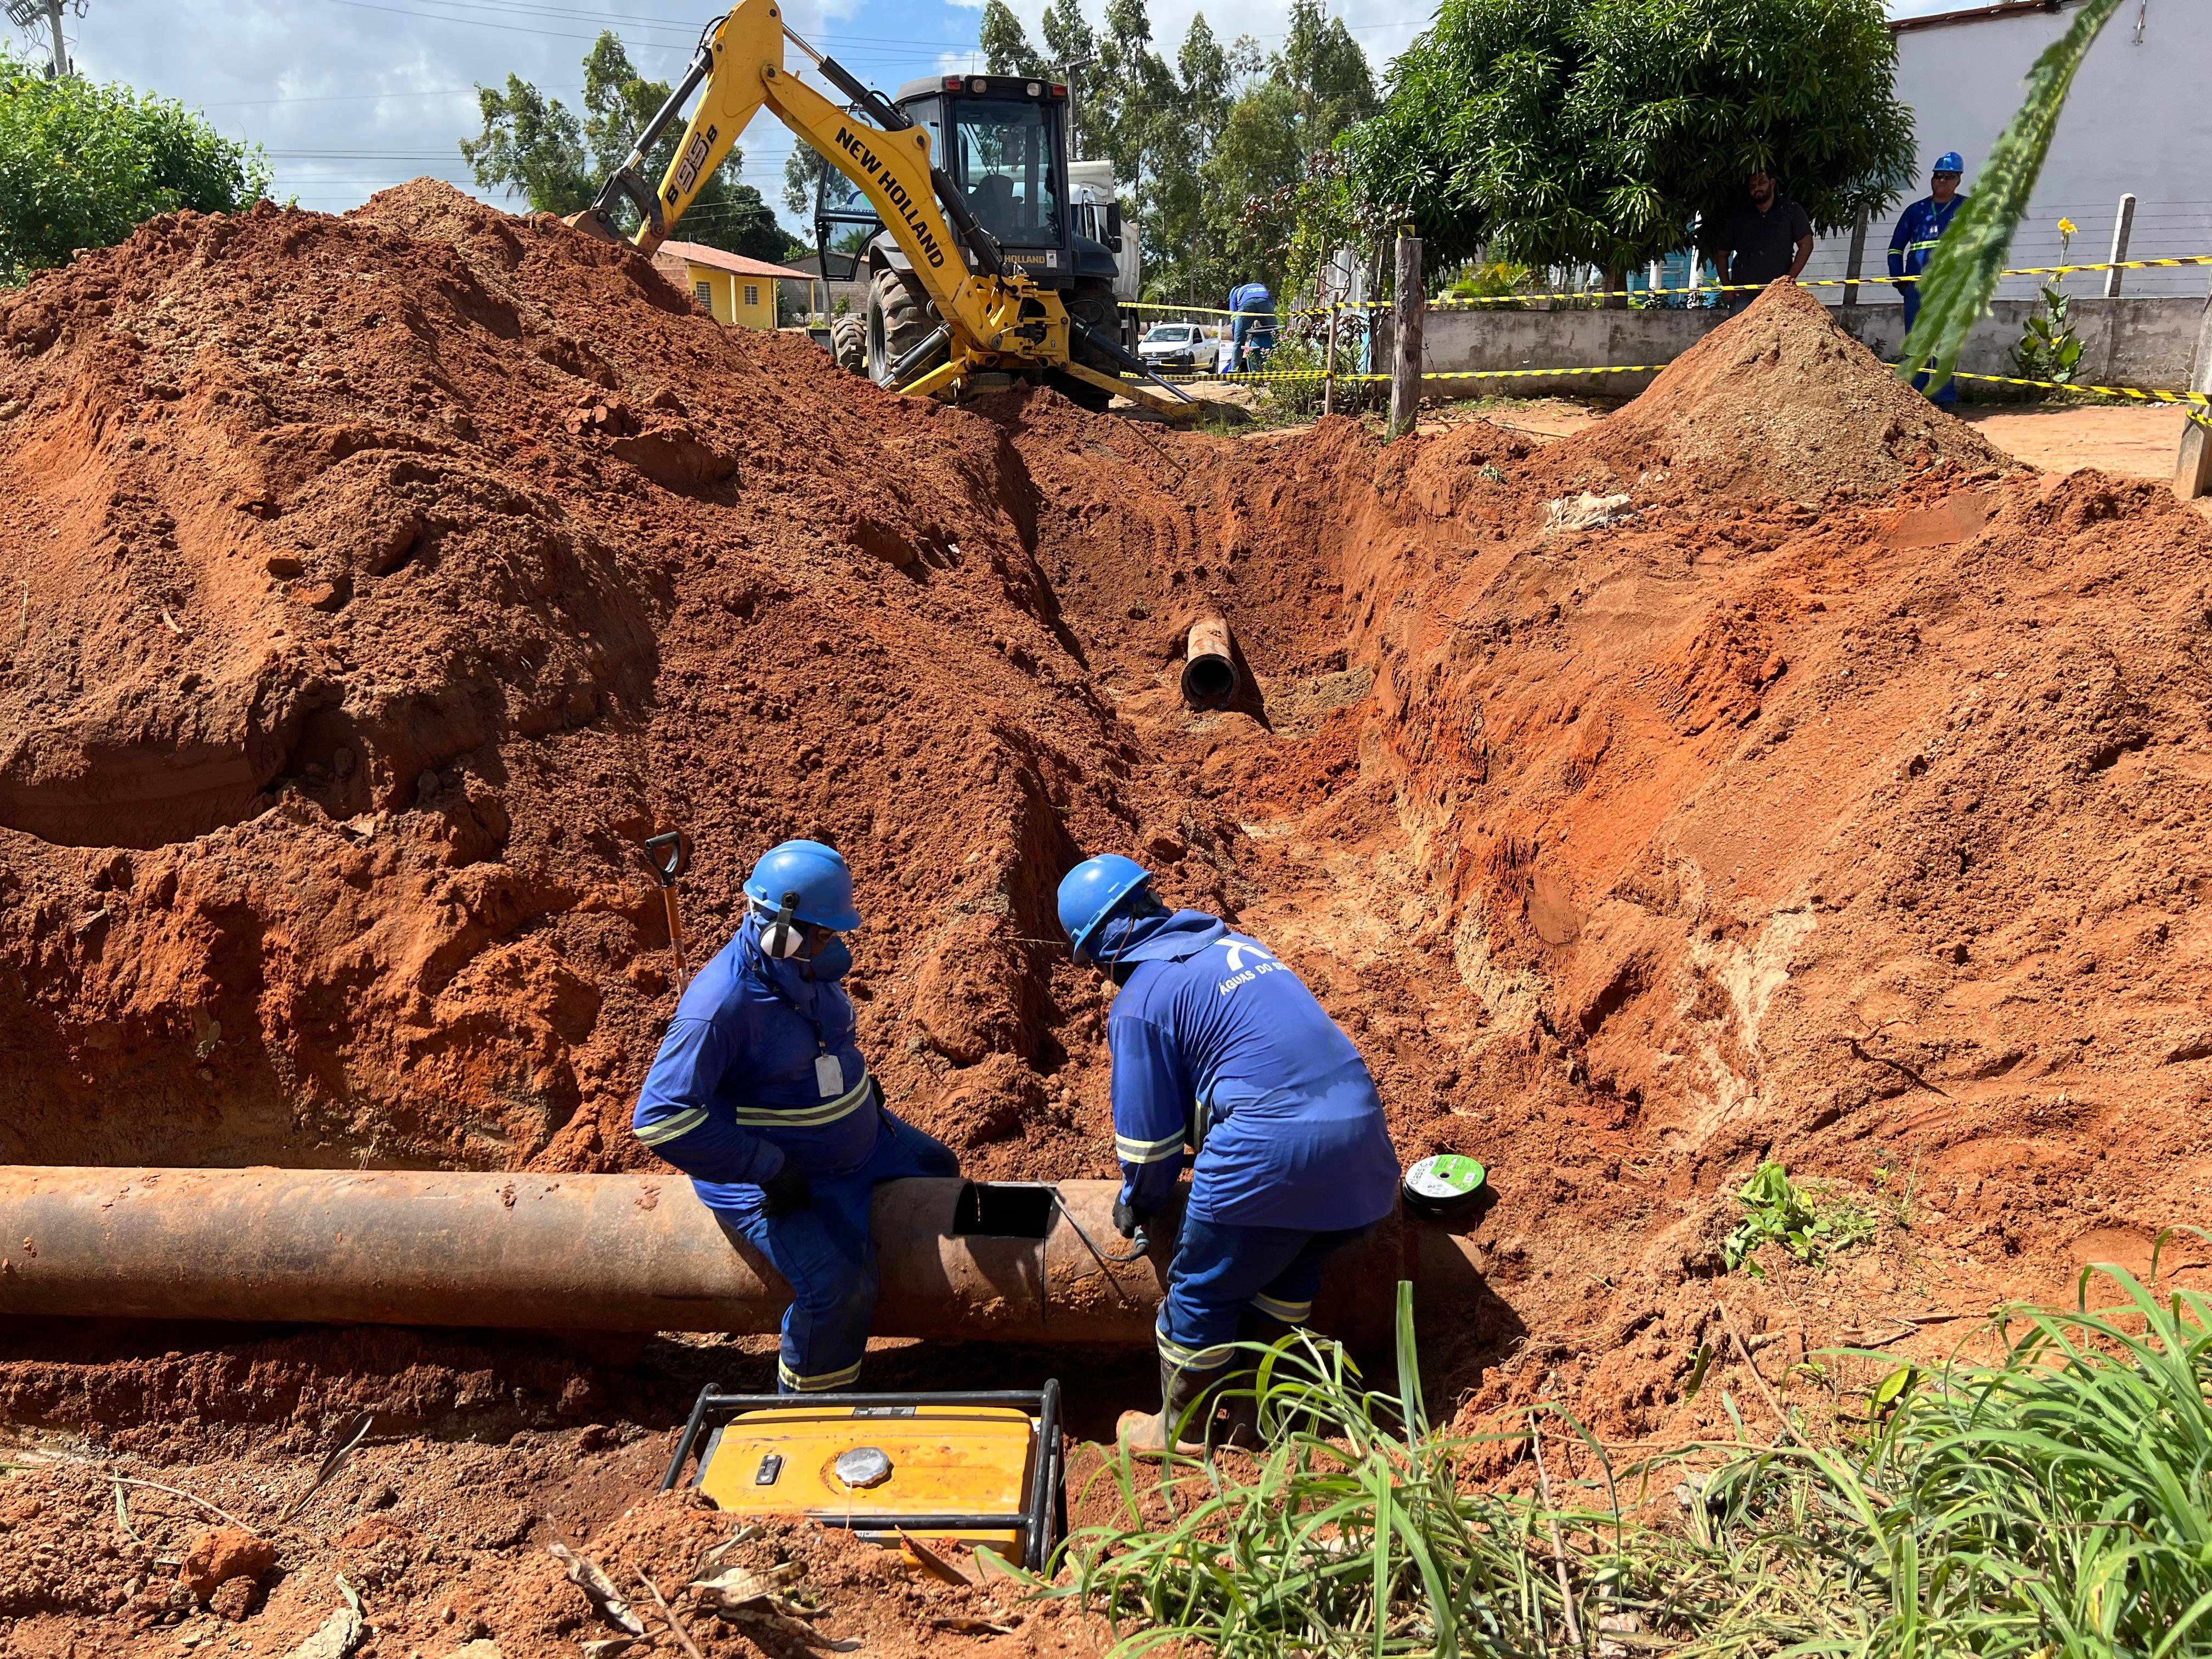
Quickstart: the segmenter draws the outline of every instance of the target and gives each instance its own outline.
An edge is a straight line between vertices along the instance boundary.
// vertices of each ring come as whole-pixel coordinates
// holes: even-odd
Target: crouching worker
[[[872,1188],[892,1178],[956,1176],[957,1160],[945,1146],[889,1113],[856,1046],[854,1007],[839,982],[853,961],[839,935],[860,926],[848,867],[836,850],[810,841],[791,841],[764,854],[744,884],[747,910],[739,931],[687,988],[645,1083],[634,1114],[634,1133],[660,1157],[688,1176],[726,1233],[755,1245],[793,1286],[793,1300],[783,1318],[778,1387],[787,1393],[848,1389],[856,1382],[877,1299],[878,1277],[870,1213]]]
[[[1163,1405],[1161,1414],[1126,1413],[1120,1431],[1133,1451],[1158,1456],[1186,1419],[1203,1427],[1238,1340],[1274,1342],[1308,1318],[1326,1259],[1393,1212],[1401,1177],[1376,1088],[1358,1052],[1292,971],[1255,942],[1200,911],[1169,912],[1152,890],[1148,872],[1128,859],[1107,854],[1082,862],[1059,885],[1058,913],[1077,961],[1094,964],[1118,986],[1108,1022],[1114,1133],[1125,1181],[1114,1219],[1126,1238],[1171,1198],[1189,1147],[1194,1176],[1157,1326]]]

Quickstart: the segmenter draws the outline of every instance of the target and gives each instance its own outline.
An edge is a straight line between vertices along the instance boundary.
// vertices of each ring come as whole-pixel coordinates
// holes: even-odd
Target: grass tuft
[[[1200,1457],[1139,1467],[1122,1453],[1103,1473],[1121,1499],[1121,1523],[1079,1531],[1064,1544],[1055,1579],[1031,1581],[1036,1595],[1072,1599],[1110,1621],[1117,1656],[1195,1644],[1224,1659],[1298,1656],[1634,1655],[1916,1659],[2178,1659],[2212,1650],[2212,1304],[2198,1291],[2157,1288],[2157,1255],[2148,1283],[2114,1266],[2085,1273],[2074,1308],[2008,1308],[1990,1328],[1996,1358],[1923,1370],[1872,1352],[1848,1357],[1884,1367],[1862,1419],[1825,1444],[1733,1443],[1690,1446],[1618,1472],[1561,1407],[1542,1405],[1504,1434],[1455,1437],[1426,1424],[1407,1285],[1400,1289],[1395,1389],[1370,1392],[1340,1348],[1304,1333],[1278,1349],[1251,1348],[1244,1384],[1271,1443],[1247,1466]],[[1474,1455],[1530,1438],[1544,1416],[1563,1424],[1602,1478],[1549,1487],[1557,1500],[1468,1488],[1460,1474]],[[2088,1304],[2093,1284],[2118,1291],[2110,1306]]]

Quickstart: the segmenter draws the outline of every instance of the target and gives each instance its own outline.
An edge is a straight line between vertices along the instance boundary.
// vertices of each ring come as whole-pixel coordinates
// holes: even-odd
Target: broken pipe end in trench
[[[1180,689],[1185,700],[1193,708],[1212,708],[1225,707],[1235,699],[1240,688],[1231,630],[1226,618],[1211,612],[1194,620],[1188,629]]]
[[[573,1330],[775,1332],[791,1296],[784,1280],[750,1243],[726,1236],[682,1176],[384,1170],[0,1166],[0,1316],[343,1322]],[[1053,1344],[1150,1344],[1177,1218],[1157,1218],[1152,1251],[1128,1262],[1111,1217],[1119,1182],[987,1183],[951,1179],[892,1181],[876,1188],[872,1218],[881,1282],[873,1331],[880,1336]],[[1395,1217],[1332,1260],[1315,1313],[1316,1328],[1365,1350],[1389,1345],[1395,1280],[1414,1278],[1424,1307],[1446,1321],[1474,1314],[1480,1285],[1470,1240]]]

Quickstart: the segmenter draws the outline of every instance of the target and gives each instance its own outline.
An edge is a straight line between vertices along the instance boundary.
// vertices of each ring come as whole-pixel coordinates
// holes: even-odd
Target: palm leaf
[[[2027,78],[2027,98],[1993,148],[1972,192],[1931,257],[1920,278],[1921,311],[1905,343],[1899,373],[1907,380],[1932,368],[1938,385],[1950,374],[1972,325],[1986,311],[2007,262],[2010,240],[2029,203],[2076,71],[2106,21],[2118,10],[2124,0],[2087,0],[2064,35],[2040,55]]]

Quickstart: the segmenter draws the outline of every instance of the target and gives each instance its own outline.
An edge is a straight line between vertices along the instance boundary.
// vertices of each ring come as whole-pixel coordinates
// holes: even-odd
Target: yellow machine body
[[[1019,1407],[928,1403],[925,1400],[890,1415],[879,1408],[803,1404],[744,1412],[723,1425],[708,1453],[698,1486],[720,1510],[738,1515],[800,1514],[823,1519],[890,1516],[982,1520],[1004,1515],[1006,1527],[909,1524],[911,1535],[980,1543],[1014,1559],[1023,1540],[1019,1522],[1034,1486],[1039,1446],[1038,1420]],[[839,1458],[872,1449],[889,1463],[889,1473],[873,1485],[849,1486],[836,1472]],[[895,1531],[872,1531],[863,1523],[853,1528],[860,1535],[896,1543]]]

